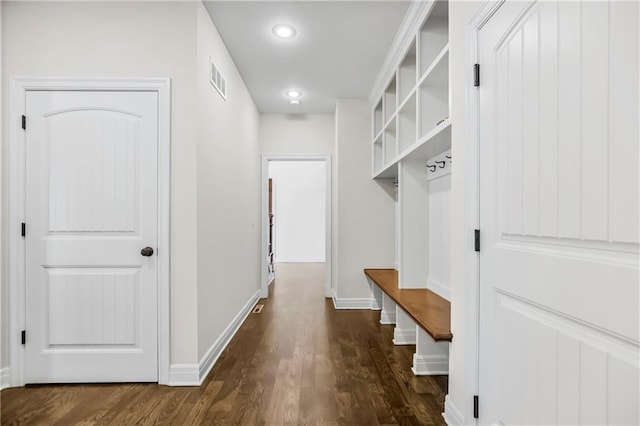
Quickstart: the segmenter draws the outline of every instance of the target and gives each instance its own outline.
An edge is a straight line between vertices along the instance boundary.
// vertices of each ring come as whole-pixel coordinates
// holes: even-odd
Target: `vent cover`
[[[220,71],[213,61],[213,58],[210,58],[210,82],[222,97],[225,101],[227,97],[227,90],[226,81],[220,72]]]

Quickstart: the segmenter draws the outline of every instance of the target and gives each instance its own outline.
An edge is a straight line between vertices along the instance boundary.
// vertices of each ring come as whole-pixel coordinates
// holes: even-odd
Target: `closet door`
[[[480,199],[481,209],[480,295],[480,424],[638,424],[639,378],[639,179],[638,74],[639,6],[637,2],[507,2],[492,16],[478,34],[481,72],[480,101]]]

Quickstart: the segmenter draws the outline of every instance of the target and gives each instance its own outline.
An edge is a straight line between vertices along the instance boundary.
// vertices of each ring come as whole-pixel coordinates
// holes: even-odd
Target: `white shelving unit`
[[[426,288],[449,300],[449,268],[449,224],[451,181],[451,139],[448,25],[448,0],[430,1],[421,14],[426,15],[421,25],[415,24],[415,32],[397,52],[402,52],[394,70],[387,78],[388,83],[377,97],[378,101],[373,108],[372,169],[373,178],[393,178],[398,186],[396,205],[396,267],[398,271],[398,284],[400,288]],[[400,307],[382,297],[381,323],[395,323],[394,340],[395,344],[416,344],[413,369],[414,374],[448,374],[449,342],[436,342],[408,317]]]

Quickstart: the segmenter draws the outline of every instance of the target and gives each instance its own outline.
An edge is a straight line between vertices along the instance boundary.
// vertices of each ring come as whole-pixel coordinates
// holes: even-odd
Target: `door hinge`
[[[475,229],[474,232],[474,251],[479,252],[480,250],[480,231],[479,229]]]
[[[24,237],[26,236],[26,223],[22,222],[24,223],[21,223],[21,236]]]
[[[26,344],[26,330],[22,330],[21,335],[21,342],[23,345]]]
[[[478,395],[474,395],[473,400],[473,415],[475,419],[478,419],[479,417],[479,397]]]
[[[474,63],[474,87],[479,87],[480,85],[480,65],[476,63],[475,65]]]
[[[25,129],[26,131],[26,116],[24,115],[23,114],[21,120],[22,125],[22,129]]]

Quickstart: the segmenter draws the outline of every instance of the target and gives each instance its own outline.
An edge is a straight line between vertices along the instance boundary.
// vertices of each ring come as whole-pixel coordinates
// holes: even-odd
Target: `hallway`
[[[412,346],[393,346],[393,326],[380,326],[377,311],[336,311],[330,299],[324,299],[324,264],[276,264],[277,279],[270,289],[270,298],[259,302],[265,306],[260,314],[250,314],[201,387],[169,387],[152,384],[31,386],[3,390],[0,395],[2,424],[147,424],[268,425],[291,424],[308,425],[444,424],[441,416],[447,385],[446,377],[415,377],[410,370],[413,351]]]

